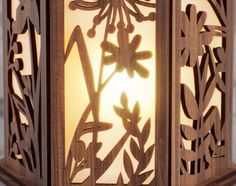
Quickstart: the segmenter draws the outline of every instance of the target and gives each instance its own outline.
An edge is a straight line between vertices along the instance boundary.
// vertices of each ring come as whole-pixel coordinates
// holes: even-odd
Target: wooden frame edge
[[[11,167],[7,166],[4,161],[5,160],[0,160],[0,181],[4,183],[5,184],[7,184],[7,186],[28,186],[33,185],[37,186],[35,184],[25,179],[24,177],[15,175],[14,172]]]
[[[231,186],[236,183],[236,167],[233,167],[227,171],[226,172],[209,179],[197,185],[198,186]]]

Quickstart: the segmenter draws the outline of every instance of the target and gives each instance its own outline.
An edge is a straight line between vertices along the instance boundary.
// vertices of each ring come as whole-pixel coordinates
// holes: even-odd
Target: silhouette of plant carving
[[[191,175],[197,174],[210,168],[216,158],[221,158],[226,155],[224,150],[225,146],[225,141],[223,133],[225,132],[225,119],[223,109],[219,111],[219,107],[210,104],[216,90],[218,89],[221,93],[221,99],[225,100],[226,84],[225,74],[226,72],[226,33],[226,2],[223,0],[208,0],[218,19],[222,26],[208,25],[204,25],[206,20],[207,15],[206,12],[197,12],[195,5],[188,5],[185,12],[180,13],[182,17],[181,28],[181,54],[182,66],[192,67],[195,87],[193,91],[188,84],[181,84],[181,101],[183,110],[186,117],[192,120],[191,126],[189,123],[181,123],[180,127],[181,131],[181,166],[180,171],[182,175],[190,174]],[[220,37],[222,40],[222,46],[214,48],[210,46],[213,37]],[[185,146],[183,140],[191,141],[191,148]],[[226,106],[222,102],[222,107]]]
[[[140,107],[137,101],[132,111],[132,113],[128,107],[128,99],[125,93],[124,92],[121,96],[121,102],[122,108],[120,107],[114,106],[114,109],[116,113],[122,120],[123,125],[127,132],[132,137],[130,141],[130,148],[132,156],[138,161],[138,165],[135,171],[134,170],[132,161],[127,151],[124,151],[123,159],[123,163],[125,168],[126,173],[130,180],[127,185],[142,185],[145,180],[151,175],[154,170],[151,170],[143,172],[147,167],[150,162],[152,157],[153,157],[154,148],[155,144],[151,145],[146,151],[145,148],[145,144],[146,144],[150,134],[151,124],[151,119],[147,120],[141,132],[138,126],[138,125],[141,119],[140,114]],[[138,143],[139,144],[136,143],[135,138],[137,139]],[[122,180],[120,177],[118,182]]]
[[[131,21],[131,17],[133,17],[139,22],[148,21],[146,20],[154,21],[156,17],[156,13],[155,12],[151,12],[147,15],[145,15],[141,12],[141,8],[138,6],[152,8],[155,10],[156,6],[156,4],[143,0],[137,0],[133,1],[127,0],[104,0],[93,2],[85,0],[74,0],[70,2],[69,6],[71,10],[75,10],[77,9],[81,10],[90,11],[99,10],[99,13],[95,16],[93,20],[93,24],[92,28],[88,31],[88,36],[93,38],[96,34],[96,27],[100,24],[106,19],[107,19],[106,25],[105,29],[110,33],[114,33],[116,29],[115,24],[116,22],[123,23],[126,21],[128,23],[124,24],[124,25],[128,33],[132,33],[134,30],[134,26]]]
[[[40,24],[38,6],[37,2],[34,0],[29,1],[21,0],[16,10],[16,19],[14,20],[10,17],[8,17],[7,28],[7,34],[8,44],[7,48],[8,52],[8,81],[9,117],[9,126],[7,126],[9,134],[9,155],[30,171],[41,176],[41,158],[40,135],[41,131],[40,118],[41,111],[40,98],[41,92],[40,83],[41,64],[38,60],[40,53],[37,52],[36,33],[40,35]],[[26,75],[22,71],[27,62],[17,56],[24,52],[30,52],[30,58],[31,74]],[[17,37],[27,33],[27,30],[29,35],[29,43],[30,51],[24,51],[24,47]],[[19,91],[16,91],[17,87]],[[23,116],[26,119],[22,119]],[[13,81],[14,78],[15,84]]]
[[[65,61],[66,61],[75,43],[78,51],[89,98],[89,102],[79,121],[72,140],[66,162],[66,177],[68,185],[72,184],[75,177],[79,172],[85,169],[90,169],[90,175],[81,183],[85,185],[95,185],[97,180],[105,173],[115,160],[130,137],[137,138],[138,144],[134,144],[134,140],[131,140],[132,148],[138,151],[136,157],[139,162],[138,168],[131,174],[127,169],[126,172],[130,180],[128,184],[134,184],[136,180],[141,186],[154,170],[146,171],[148,165],[154,152],[154,145],[150,146],[147,150],[143,150],[150,135],[150,120],[148,120],[141,133],[137,124],[140,122],[140,107],[137,102],[131,112],[128,107],[128,98],[124,92],[120,99],[122,108],[114,106],[114,111],[122,120],[123,126],[126,131],[102,161],[97,156],[98,151],[102,148],[103,144],[98,141],[98,133],[102,131],[108,131],[112,128],[113,124],[100,120],[99,113],[100,98],[103,91],[115,75],[125,69],[130,77],[133,77],[135,72],[143,78],[147,78],[149,74],[148,70],[138,62],[152,57],[151,51],[137,51],[142,40],[141,35],[135,35],[130,42],[130,34],[134,29],[130,19],[130,15],[136,18],[140,21],[155,20],[155,13],[151,13],[146,17],[136,8],[136,4],[140,4],[141,6],[154,7],[155,5],[151,3],[143,1],[136,1],[134,2],[122,0],[118,1],[107,1],[89,2],[80,0],[70,2],[69,7],[72,10],[78,9],[85,10],[93,10],[100,9],[99,14],[94,19],[94,25],[88,32],[88,37],[95,37],[95,33],[96,26],[100,24],[107,17],[107,22],[104,34],[104,38],[101,42],[101,64],[98,81],[98,87],[95,87],[93,71],[86,44],[80,26],[76,26],[71,35],[65,51]],[[111,64],[116,64],[116,68],[104,81],[102,76],[104,68]],[[92,141],[87,148],[81,139],[82,135],[92,133]],[[108,35],[113,33],[117,29],[117,40],[118,46],[108,40]],[[131,163],[129,156],[125,150],[124,155],[124,163]],[[118,185],[123,185],[123,178],[121,173],[117,180]],[[93,122],[87,122],[88,116],[92,113],[93,118]],[[133,13],[126,5],[128,2],[135,10]],[[125,22],[122,16],[125,13],[127,20]],[[116,18],[116,11],[119,15],[119,19]],[[113,25],[117,22],[117,27]],[[113,14],[109,13],[113,10]]]
[[[153,54],[149,51],[144,51],[136,52],[141,42],[141,36],[139,35],[135,35],[131,42],[129,44],[129,35],[125,29],[122,29],[118,31],[118,42],[119,46],[118,47],[113,44],[113,43],[106,41],[104,41],[101,45],[102,49],[106,52],[111,53],[111,55],[108,55],[104,57],[104,63],[105,65],[109,65],[115,63],[116,63],[116,69],[118,72],[122,72],[124,68],[126,69],[129,76],[132,77],[134,76],[134,71],[135,71],[142,77],[148,77],[148,70],[144,67],[138,63],[138,60],[142,60],[149,59],[152,55]]]
[[[203,55],[204,51],[203,50],[203,45],[207,45],[211,43],[212,39],[213,36],[211,32],[207,31],[202,31],[203,28],[207,17],[207,13],[205,12],[201,12],[197,13],[196,6],[194,5],[188,5],[186,9],[186,13],[184,12],[181,13],[181,17],[182,23],[181,22],[182,27],[181,29],[182,33],[181,42],[183,44],[181,48],[182,55],[183,61],[182,59],[182,64],[184,67],[187,63],[187,65],[192,67],[196,64],[198,56]],[[196,51],[196,46],[198,46],[198,48]],[[189,40],[193,42],[188,42]]]

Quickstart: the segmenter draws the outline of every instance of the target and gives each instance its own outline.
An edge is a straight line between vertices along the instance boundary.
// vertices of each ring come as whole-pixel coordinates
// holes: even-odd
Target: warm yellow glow
[[[201,11],[205,11],[207,14],[207,18],[205,24],[208,25],[215,25],[220,26],[219,20],[218,19],[216,15],[208,1],[202,0],[183,0],[182,3],[182,11],[185,11],[188,4],[194,4],[196,7],[198,12]],[[191,91],[195,94],[193,71],[191,68],[187,67],[183,67],[182,69],[181,67],[181,83],[187,84]],[[205,110],[205,114],[211,106],[216,106],[221,109],[221,93],[217,90],[215,90],[208,106]],[[181,110],[180,115],[181,120],[181,124],[186,124],[184,125],[192,126],[192,120],[186,117],[184,113],[182,107]],[[212,43],[209,45],[211,48],[220,47],[222,46],[222,39],[219,37],[213,37]],[[191,142],[183,139],[186,150],[187,149],[191,149]],[[208,78],[210,73],[208,69]],[[199,60],[201,60],[201,57],[199,57]]]
[[[18,6],[20,3],[20,1],[18,0],[11,0],[11,12],[12,14],[11,16],[15,21],[16,17],[16,10]]]
[[[149,70],[149,77],[146,79],[141,78],[136,72],[133,78],[129,78],[125,69],[122,73],[115,73],[111,80],[103,90],[101,94],[100,107],[100,120],[106,122],[112,123],[113,127],[108,131],[98,133],[98,141],[104,143],[97,155],[102,161],[120,139],[125,132],[121,119],[116,115],[113,109],[114,105],[120,106],[120,97],[123,91],[126,93],[129,100],[129,108],[133,109],[134,105],[138,101],[140,105],[142,119],[139,125],[140,129],[142,129],[146,121],[151,117],[151,133],[145,148],[146,149],[155,143],[155,65],[155,22],[146,22],[138,23],[133,18],[131,22],[135,23],[135,29],[134,33],[130,34],[130,42],[136,34],[142,35],[142,41],[140,47],[136,50],[139,51],[150,50],[153,54],[151,59],[139,61],[139,63]],[[89,102],[85,81],[76,44],[74,46],[65,64],[65,149],[66,159],[68,154],[73,135],[82,114]],[[95,86],[98,86],[99,69],[101,60],[101,53],[102,51],[100,45],[103,39],[104,30],[106,21],[102,22],[96,29],[96,36],[93,38],[87,38],[87,32],[92,26],[94,16],[98,14],[98,11],[82,11],[80,10],[72,11],[68,8],[69,0],[65,0],[65,24],[64,47],[66,48],[67,45],[72,32],[76,25],[80,25],[83,33],[89,54],[93,69]],[[121,172],[126,183],[127,183],[128,179],[124,169],[123,160],[123,155],[124,149],[129,153],[135,168],[137,165],[137,161],[132,156],[130,152],[130,148],[129,139],[122,149],[112,165],[106,172],[96,183],[116,183],[118,177]],[[105,67],[103,75],[103,81],[105,81],[109,75],[113,73],[115,65]],[[73,181],[75,183],[80,183],[85,179],[88,172],[80,172]],[[92,139],[92,134],[82,136],[82,140],[88,145]],[[109,41],[117,45],[117,32],[109,36]],[[149,165],[145,170],[155,169],[154,154]],[[87,121],[92,121],[92,116],[91,115]],[[154,177],[154,173],[148,178],[151,179]],[[150,180],[146,180],[148,184]]]

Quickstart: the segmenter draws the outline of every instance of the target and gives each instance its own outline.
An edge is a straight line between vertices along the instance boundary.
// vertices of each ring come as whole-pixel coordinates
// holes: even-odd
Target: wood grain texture
[[[231,5],[232,1],[214,1],[207,1],[214,12],[221,25],[220,26],[212,25],[206,25],[206,21],[208,13],[202,11],[193,4],[187,5],[186,10],[181,10],[179,3],[178,8],[180,15],[179,20],[177,20],[177,41],[179,41],[179,45],[177,45],[177,51],[180,57],[179,62],[180,68],[191,69],[193,73],[194,83],[193,87],[188,84],[179,84],[180,93],[181,106],[186,117],[193,121],[190,123],[180,123],[180,155],[179,162],[175,162],[176,165],[180,165],[180,180],[177,185],[196,185],[216,175],[222,174],[230,168],[232,164],[232,144],[231,140],[232,135],[230,131],[232,126],[231,117],[231,106],[232,74],[231,70],[232,66],[232,12]],[[219,91],[221,95],[221,108],[209,102],[215,95],[215,91]],[[213,37],[217,37],[221,38],[221,46],[216,47],[212,47]],[[190,146],[186,146],[186,140],[192,143]]]
[[[4,2],[4,34],[5,38],[4,45],[4,58],[5,74],[4,78],[5,84],[5,111],[5,156],[4,158],[6,165],[12,168],[12,173],[24,178],[30,182],[34,182],[37,185],[47,185],[47,136],[48,126],[46,125],[47,121],[47,96],[46,76],[47,72],[46,53],[47,46],[45,40],[41,39],[46,37],[46,25],[40,27],[41,21],[45,23],[46,13],[46,9],[40,9],[40,6],[44,7],[46,1],[39,2],[35,0],[31,1],[20,1],[15,9],[11,7],[17,3],[10,1]],[[26,45],[23,45],[20,37],[27,37],[29,42],[29,51],[27,51]],[[22,55],[28,53],[30,57],[26,60]],[[27,73],[26,69],[28,64],[29,65],[31,73]],[[40,44],[36,41],[39,37]],[[13,13],[16,16],[13,18]]]
[[[49,5],[50,19],[50,49],[51,47],[50,54],[50,82],[54,82],[50,84],[50,102],[51,106],[50,110],[51,136],[50,140],[51,148],[51,185],[61,186],[65,186],[64,178],[65,170],[64,171],[65,165],[65,153],[64,122],[65,124],[64,115],[64,38],[62,33],[64,32],[64,21],[60,21],[64,19],[64,1],[58,0],[53,0],[55,1],[50,1]]]
[[[235,170],[232,166],[231,115],[232,89],[232,42],[233,38],[232,25],[232,0],[205,0],[210,4],[221,26],[211,25],[206,25],[207,12],[203,12],[194,5],[188,5],[186,10],[182,10],[180,1],[162,0],[155,3],[139,0],[134,3],[130,1],[115,1],[111,6],[111,1],[92,2],[82,1],[71,1],[70,6],[71,11],[88,11],[99,10],[87,35],[81,31],[82,25],[75,27],[68,43],[64,44],[64,0],[40,1],[19,0],[18,13],[19,20],[11,20],[11,1],[4,0],[4,63],[5,109],[5,158],[0,163],[0,179],[11,185],[38,185],[43,186],[96,185],[171,185],[175,186],[194,185],[229,185],[235,182]],[[148,69],[142,65],[142,59],[149,59],[152,54],[149,50],[138,51],[139,46],[143,39],[135,29],[136,22],[155,21],[156,27],[156,121],[155,142],[146,148],[150,132],[150,119],[140,122],[142,108],[137,101],[132,108],[128,106],[129,98],[124,92],[120,97],[120,106],[114,105],[114,112],[120,119],[126,132],[102,161],[96,154],[102,145],[98,140],[98,133],[109,131],[113,124],[101,120],[99,116],[99,96],[114,74],[105,81],[99,80],[99,88],[95,87],[89,56],[92,51],[86,46],[86,37],[91,38],[96,36],[97,27],[105,25],[105,39],[101,39],[102,56],[103,62],[102,68],[109,65],[115,65],[115,73],[125,71],[131,79],[135,74],[144,79],[149,76]],[[65,152],[65,70],[65,62],[74,46],[79,54],[85,79],[89,102],[82,115],[72,139],[68,155]],[[123,156],[124,172],[128,178],[128,182],[124,184],[124,176],[120,174],[114,184],[108,183],[97,183],[98,178],[102,176],[109,168],[120,152]],[[18,41],[18,36],[26,33],[29,32],[32,73],[25,76],[21,72],[24,68],[24,61],[14,57],[17,53],[21,53],[24,48]],[[192,70],[194,79],[194,89],[181,82],[181,69],[186,67]],[[77,173],[85,168],[91,168],[89,177],[83,183],[71,183]],[[216,90],[220,92],[222,101],[221,108],[215,106],[207,107]],[[86,133],[92,133],[93,142],[86,147],[80,137]],[[180,110],[181,106],[186,117],[191,120],[191,126],[181,123]],[[210,47],[213,37],[221,38],[222,42],[220,47],[214,48]],[[20,90],[20,94],[15,92],[12,77],[17,77]],[[36,49],[36,33],[40,35],[41,44],[40,55]],[[155,169],[145,170],[153,156],[155,156]],[[191,149],[186,149],[183,143],[183,139],[191,141]],[[142,15],[142,9],[136,7],[144,7],[151,10],[149,15]],[[116,45],[106,37],[113,34],[117,40]],[[19,112],[27,118],[28,124],[22,123]],[[121,150],[127,141],[130,152]],[[143,183],[154,173],[153,179],[147,184]],[[129,4],[129,8],[134,9],[132,13],[125,8],[124,4]],[[87,122],[88,114],[92,114],[92,120]],[[134,158],[137,163],[137,167],[133,165]],[[115,16],[110,12],[117,11]],[[111,21],[104,24],[106,19]]]
[[[171,116],[173,111],[171,107],[171,88],[173,79],[172,78],[172,50],[172,38],[170,37],[172,34],[172,20],[171,16],[172,12],[172,2],[168,0],[165,1],[158,1],[157,34],[157,38],[156,42],[157,48],[157,68],[156,79],[157,83],[156,88],[156,123],[157,127],[156,132],[156,144],[157,142],[156,149],[157,147],[156,164],[157,170],[156,175],[158,179],[158,185],[171,185],[170,173],[171,169],[171,124],[172,120]]]

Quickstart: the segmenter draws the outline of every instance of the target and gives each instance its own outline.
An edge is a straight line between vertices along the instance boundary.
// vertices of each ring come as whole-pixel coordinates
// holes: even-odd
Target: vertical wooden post
[[[44,0],[39,2],[35,0],[29,1],[10,1],[3,0],[3,12],[4,48],[3,54],[4,72],[4,104],[5,112],[4,116],[5,124],[5,155],[0,166],[2,171],[22,185],[48,185],[48,170],[51,170],[48,166],[48,152],[49,148],[48,144],[49,118],[48,111],[49,107],[48,102],[49,68],[48,57],[49,46],[47,41],[48,28],[47,24],[48,12],[47,6],[48,1]]]
[[[51,92],[50,93],[50,99],[51,107],[50,109],[51,117],[50,121],[51,125],[51,178],[52,176],[51,185],[64,186],[67,184],[64,182],[65,162],[65,138],[64,129],[65,125],[64,118],[64,37],[64,1],[60,0],[54,0],[50,2],[50,62],[51,66],[50,71],[50,83],[51,81],[50,88]]]
[[[205,0],[215,13],[220,25],[209,25],[205,23],[208,12],[201,12],[201,7],[190,3],[183,11],[180,4],[185,1],[165,0],[157,0],[155,5],[142,2],[148,7],[157,8],[146,17],[132,15],[132,19],[141,22],[145,20],[156,21],[156,89],[155,141],[150,151],[155,151],[155,177],[150,181],[151,185],[168,186],[203,185],[233,183],[232,177],[236,174],[232,161],[232,76],[233,31],[233,0]],[[136,139],[142,134],[136,127],[138,135],[127,131],[107,157],[101,160],[96,156],[98,144],[98,128],[93,126],[87,129],[93,131],[94,142],[88,159],[91,163],[90,167],[93,171],[89,178],[94,181],[83,183],[73,183],[70,176],[71,170],[66,165],[67,158],[65,151],[65,65],[67,54],[65,45],[72,45],[77,44],[83,60],[87,62],[84,66],[86,81],[92,83],[87,56],[91,49],[87,51],[80,25],[74,28],[71,42],[65,44],[64,37],[64,22],[65,0],[44,0],[18,1],[16,17],[13,17],[12,0],[3,0],[4,50],[4,80],[5,157],[0,162],[0,179],[13,185],[58,186],[83,185],[126,185],[121,174],[112,184],[97,183],[97,181],[107,170],[119,153],[124,155],[124,162],[130,165],[139,158],[140,168],[148,158],[136,156],[133,161],[129,155],[139,153],[144,155],[147,150],[141,140],[137,146],[135,139],[130,143],[130,154],[123,150],[123,146],[129,138]],[[135,25],[129,25],[126,29],[124,20],[120,20],[120,24],[110,26],[106,31],[101,47],[103,58],[109,57],[104,54],[113,46],[107,38],[108,34],[119,33],[117,50],[123,46],[121,41],[125,38],[128,46],[130,42]],[[91,110],[95,116],[94,123],[104,124],[99,120],[97,107],[98,103],[97,98],[98,93],[90,87],[89,91],[91,99],[86,110]],[[30,60],[19,59],[26,46],[21,46],[20,35],[29,34],[30,48]],[[184,84],[181,74],[183,67],[193,72],[193,86]],[[207,107],[215,91],[219,91],[221,102],[221,107],[217,106]],[[124,174],[129,174],[131,184],[136,183],[133,177],[141,177],[142,171],[136,174],[134,168],[125,168]],[[222,41],[221,45],[216,48],[211,45],[213,37],[220,37]],[[31,73],[25,74],[21,72],[28,62],[30,63]],[[137,48],[142,39],[137,32],[135,43]],[[192,142],[189,148],[185,148],[183,140]],[[190,123],[182,123],[182,115],[190,120]],[[123,95],[122,104],[127,106],[127,98]],[[76,9],[78,1],[71,5],[70,10]],[[71,148],[68,154],[76,152],[81,149]],[[149,136],[148,125],[147,129],[143,131],[144,136]],[[91,29],[87,36],[92,37],[95,30]],[[94,19],[95,27],[101,23],[98,19]],[[80,136],[73,141],[71,147],[80,140]],[[126,69],[130,74],[134,73],[134,69]],[[105,123],[106,130],[110,127],[109,123]],[[143,178],[148,178],[151,169]],[[41,44],[38,49],[39,42],[35,38],[39,38]],[[145,59],[151,54],[146,52]],[[25,121],[19,116],[24,114]],[[124,50],[117,58],[125,54]],[[117,28],[117,33],[111,30]],[[137,186],[145,181],[139,181]],[[146,72],[141,72],[144,77]],[[210,135],[212,140],[207,140]],[[18,89],[13,86],[17,85]]]
[[[175,72],[175,92],[171,92],[175,94],[175,119],[172,123],[173,130],[172,136],[176,140],[171,142],[175,147],[173,156],[172,183],[175,185],[194,185],[201,184],[205,185],[222,181],[235,171],[232,167],[232,76],[233,26],[232,18],[233,14],[233,1],[229,0],[216,1],[210,0],[204,2],[204,5],[199,4],[196,5],[190,1],[186,8],[182,9],[182,4],[186,4],[185,0],[175,2],[174,20],[175,24],[174,29],[175,30],[173,47],[175,45],[175,63],[176,67]],[[209,21],[210,12],[214,12],[211,15],[217,20],[219,25],[215,25]],[[210,101],[214,99],[221,100],[221,105]],[[221,43],[216,44],[212,41],[216,38],[220,39]],[[188,73],[188,77],[181,76],[182,72]],[[203,10],[205,6],[209,6],[209,11]],[[183,120],[188,123],[182,123],[183,117],[188,119]],[[216,92],[221,95],[217,98]],[[225,66],[219,70],[220,65]],[[183,78],[189,78],[189,82]]]
[[[171,185],[171,156],[171,136],[172,108],[172,93],[171,95],[172,87],[172,66],[175,64],[172,64],[173,55],[172,54],[172,17],[172,0],[166,0],[164,1],[157,1],[158,4],[157,9],[158,16],[157,19],[157,44],[157,48],[156,52],[157,58],[157,70],[156,74],[157,78],[156,96],[156,123],[157,127],[156,134],[157,138],[156,141],[157,145],[156,146],[157,152],[156,163],[158,183],[160,185]]]

